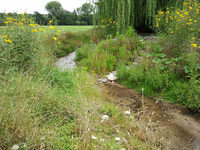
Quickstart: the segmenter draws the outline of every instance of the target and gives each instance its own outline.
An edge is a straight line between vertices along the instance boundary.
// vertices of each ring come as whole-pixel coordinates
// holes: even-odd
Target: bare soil
[[[139,123],[141,130],[139,134],[140,138],[144,140],[148,139],[149,140],[160,145],[165,149],[176,150],[200,150],[200,113],[192,113],[187,109],[180,106],[176,104],[171,104],[167,102],[158,100],[151,98],[145,97],[139,93],[132,89],[129,89],[119,84],[115,83],[107,82],[104,87],[108,92],[108,94],[114,96],[114,102],[112,99],[111,101],[116,104],[126,109],[130,109],[130,111],[135,113],[135,117]]]

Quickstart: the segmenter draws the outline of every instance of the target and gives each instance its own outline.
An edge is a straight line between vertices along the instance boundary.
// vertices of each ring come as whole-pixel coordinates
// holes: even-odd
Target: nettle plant
[[[5,23],[4,21],[5,27],[1,27],[3,28],[3,30],[0,36],[0,65],[7,68],[13,67],[17,67],[19,69],[29,69],[33,64],[35,53],[36,48],[39,46],[39,42],[40,35],[44,35],[42,33],[46,31],[38,25],[34,23],[33,19],[27,17],[26,14],[22,14],[16,18],[12,18],[8,16],[6,18]],[[53,37],[54,40],[57,40],[57,37]],[[50,26],[50,30],[54,27]]]

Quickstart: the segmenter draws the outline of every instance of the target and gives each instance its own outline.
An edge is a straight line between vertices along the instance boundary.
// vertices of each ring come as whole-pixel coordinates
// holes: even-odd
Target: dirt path
[[[134,90],[125,87],[117,83],[113,83],[107,82],[104,87],[108,92],[110,94],[115,97],[114,103],[123,107],[130,109],[130,111],[134,112],[138,122],[139,122],[141,130],[140,138],[145,140],[146,139],[150,140],[155,143],[160,144],[164,147],[171,150],[200,150],[200,114],[196,114],[195,118],[193,113],[192,115],[188,110],[177,105],[173,105],[163,101],[157,101],[154,99],[144,97],[140,94]]]

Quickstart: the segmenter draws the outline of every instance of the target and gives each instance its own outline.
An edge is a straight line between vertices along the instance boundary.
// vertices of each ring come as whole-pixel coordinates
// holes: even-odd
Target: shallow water
[[[59,58],[57,62],[56,61],[56,66],[62,70],[63,70],[63,71],[67,69],[72,71],[76,66],[75,58],[76,54],[75,50],[74,52],[73,52],[68,55],[64,57]]]

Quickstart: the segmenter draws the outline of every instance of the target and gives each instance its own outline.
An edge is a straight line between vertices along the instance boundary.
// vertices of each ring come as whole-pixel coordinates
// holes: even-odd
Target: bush
[[[60,43],[62,44],[58,45],[58,49],[56,49],[55,54],[57,57],[61,57],[65,56],[70,53],[74,51],[78,48],[80,48],[83,44],[88,43],[90,42],[91,38],[90,32],[75,33],[69,32],[67,32],[63,34],[59,37],[59,40],[62,42]]]
[[[142,62],[138,65],[132,65],[128,67],[123,65],[118,67],[117,70],[117,76],[120,82],[131,88],[137,88],[140,92],[143,87],[146,95],[154,95],[163,91],[163,89],[167,88],[169,83],[169,81],[172,77],[172,75],[168,72],[163,71],[160,69],[160,65],[162,64],[156,64],[152,66],[150,66],[151,62],[150,60],[146,60]]]
[[[37,29],[32,26],[36,26],[32,24],[30,24],[30,20],[29,20],[23,16],[22,15],[20,19],[7,18],[5,22],[6,26],[5,28],[5,32],[3,32],[3,37],[0,38],[0,46],[2,50],[0,54],[1,56],[0,62],[2,66],[6,67],[7,68],[12,67],[16,67],[19,69],[29,69],[33,64],[33,60],[35,53],[35,49],[37,45],[35,45],[36,39],[36,33],[35,33]]]
[[[74,59],[78,62],[79,62],[84,59],[87,59],[92,52],[93,50],[94,52],[94,50],[96,46],[97,45],[95,45],[91,43],[92,44],[86,44],[81,47],[82,48],[77,49],[76,54],[76,58]]]
[[[155,19],[155,25],[159,32],[165,33],[164,34],[163,44],[164,48],[164,52],[170,56],[177,57],[181,56],[183,52],[184,53],[190,51],[190,49],[196,49],[198,52],[200,48],[199,37],[199,25],[200,27],[199,13],[200,3],[196,0],[186,0],[183,2],[183,6],[181,9],[167,8],[166,12],[162,11],[159,11]]]
[[[187,82],[183,80],[182,81],[172,82],[169,87],[164,93],[164,95],[165,99],[173,103],[178,103],[188,107],[189,108],[198,110],[199,108],[200,110],[200,87],[199,85],[200,81],[197,82],[196,80],[191,80]]]

